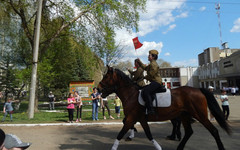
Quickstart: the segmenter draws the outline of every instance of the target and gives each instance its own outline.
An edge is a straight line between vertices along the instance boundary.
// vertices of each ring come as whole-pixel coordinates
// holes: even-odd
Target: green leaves
[[[138,29],[139,11],[143,11],[147,0],[81,0],[69,1],[61,0],[55,1],[45,0],[43,4],[41,31],[38,68],[38,75],[39,89],[44,89],[45,92],[49,89],[59,89],[67,91],[69,81],[74,80],[82,80],[95,79],[96,73],[100,68],[99,67],[102,63],[101,58],[107,64],[120,57],[121,49],[118,41],[115,41],[115,31],[120,28],[126,28],[127,30]],[[0,29],[0,34],[4,33],[8,40],[8,45],[10,50],[17,58],[14,64],[19,68],[18,73],[18,78],[24,82],[29,83],[30,77],[30,71],[32,63],[32,57],[34,30],[36,15],[36,11],[37,1],[18,0],[14,1],[7,0],[0,3],[1,8],[5,8],[0,10],[0,23],[5,21],[9,24],[4,27],[5,31]],[[2,16],[7,16],[4,20]]]

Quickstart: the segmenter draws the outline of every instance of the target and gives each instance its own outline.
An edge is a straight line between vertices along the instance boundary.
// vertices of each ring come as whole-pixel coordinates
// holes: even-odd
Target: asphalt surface
[[[0,126],[6,133],[10,133],[15,134],[19,137],[25,142],[29,142],[34,143],[27,149],[32,150],[110,150],[115,140],[118,133],[122,127],[121,121],[112,120],[100,121],[102,120],[88,124],[84,124],[84,121],[80,123],[66,124],[67,123],[57,124],[37,124],[29,126],[22,125],[14,126],[16,125],[7,126],[7,124],[1,125]],[[225,131],[221,129],[219,125],[214,121],[212,122],[216,128],[217,127],[222,141],[224,145],[226,150],[238,150],[240,146],[240,141],[239,143],[240,135],[240,96],[229,96],[230,108],[230,112],[229,123],[232,129],[232,135],[229,136]],[[217,145],[214,139],[211,135],[200,123],[196,122],[192,126],[194,132],[193,134],[185,146],[185,150],[205,150],[209,149],[214,150],[218,150]],[[165,123],[150,124],[150,126],[154,139],[161,145],[163,150],[175,150],[180,141],[175,141],[165,140],[166,136],[170,134],[172,129],[172,126],[170,122],[163,122]],[[146,137],[143,130],[140,125],[135,125],[139,132],[135,134],[135,139],[130,142],[126,142],[124,139],[120,141],[119,150],[153,150],[155,149],[153,145]],[[184,134],[183,128],[181,128],[182,134]]]

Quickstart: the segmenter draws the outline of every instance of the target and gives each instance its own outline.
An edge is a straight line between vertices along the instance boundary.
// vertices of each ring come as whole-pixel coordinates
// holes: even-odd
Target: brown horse
[[[156,108],[154,115],[145,115],[145,107],[138,103],[138,99],[139,91],[136,85],[132,82],[130,78],[121,71],[110,67],[109,67],[101,82],[99,83],[98,88],[101,93],[103,97],[105,97],[112,93],[116,93],[122,101],[125,118],[124,125],[117,137],[111,150],[115,150],[118,148],[119,142],[127,132],[136,122],[140,122],[140,123],[143,128],[148,139],[153,142],[156,149],[161,150],[161,147],[152,137],[149,126],[147,122],[150,121],[161,121],[170,120],[179,116],[180,116],[185,130],[185,134],[182,140],[178,146],[176,150],[183,150],[186,143],[190,137],[193,133],[191,125],[191,117],[193,117],[203,124],[204,127],[207,128],[212,135],[215,139],[219,150],[223,150],[225,149],[220,139],[218,131],[208,119],[207,106],[213,115],[216,119],[220,126],[229,134],[231,133],[229,126],[225,120],[222,112],[215,98],[212,93],[205,89],[199,89],[186,86],[171,90],[172,99],[171,102],[171,106],[167,107]]]

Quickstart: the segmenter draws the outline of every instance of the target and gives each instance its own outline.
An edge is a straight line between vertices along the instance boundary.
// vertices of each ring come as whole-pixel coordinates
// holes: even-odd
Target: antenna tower
[[[219,32],[220,32],[220,43],[221,47],[220,45],[221,48],[223,43],[222,42],[222,36],[221,27],[220,14],[220,3],[216,3],[215,6],[215,8],[217,12],[216,12],[218,16]]]

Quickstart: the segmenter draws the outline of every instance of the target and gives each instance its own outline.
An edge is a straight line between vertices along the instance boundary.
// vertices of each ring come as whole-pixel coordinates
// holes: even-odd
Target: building
[[[211,47],[204,50],[204,52],[199,54],[198,57],[199,66],[201,66],[205,64],[212,63],[219,60],[229,56],[235,52],[239,51],[240,49],[230,49],[227,47],[227,43],[222,44],[224,45],[224,49],[220,49],[217,47]]]
[[[240,87],[240,51],[236,51],[238,52],[235,52],[230,56],[223,59],[219,61],[219,77],[224,78],[226,81],[226,85],[231,86],[235,86]]]
[[[199,87],[198,80],[198,74],[197,67],[170,67],[168,68],[160,68],[160,76],[161,74],[163,84],[166,85],[167,88],[176,88],[182,86],[188,86],[195,87]]]
[[[205,88],[206,88],[211,85],[212,86],[216,89],[221,89],[225,86],[226,87],[236,86],[240,87],[240,57],[240,49],[231,49],[227,47],[227,43],[223,43],[226,45],[224,45],[222,50],[216,47],[213,47],[205,49],[204,52],[198,55],[199,67],[198,66],[199,80],[199,86]]]

